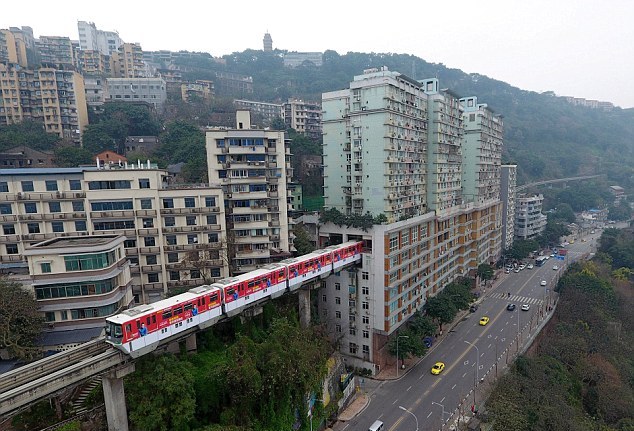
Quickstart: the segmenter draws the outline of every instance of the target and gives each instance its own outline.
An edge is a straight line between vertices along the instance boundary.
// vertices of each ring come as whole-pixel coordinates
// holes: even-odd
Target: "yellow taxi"
[[[479,325],[483,326],[487,325],[490,320],[491,319],[487,316],[483,316],[480,320],[479,323]]]
[[[435,375],[439,375],[444,369],[445,368],[445,364],[442,362],[438,362],[434,364],[434,365],[431,369],[431,374]]]

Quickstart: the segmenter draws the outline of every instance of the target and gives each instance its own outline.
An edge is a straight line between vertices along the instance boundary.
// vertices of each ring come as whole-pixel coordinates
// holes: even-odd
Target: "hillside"
[[[281,102],[292,96],[310,100],[320,100],[323,92],[346,88],[353,77],[368,68],[386,66],[390,69],[418,79],[438,77],[442,86],[464,96],[476,95],[481,103],[486,103],[496,112],[505,117],[505,145],[503,162],[518,162],[518,180],[520,184],[536,180],[578,175],[599,172],[608,174],[609,182],[628,188],[634,187],[634,110],[615,109],[609,112],[574,106],[550,92],[540,94],[519,89],[508,84],[479,74],[467,74],[457,69],[450,69],[441,64],[429,63],[420,58],[408,54],[350,53],[342,55],[330,50],[324,53],[324,64],[320,67],[309,66],[293,69],[283,68],[282,51],[268,52],[249,50],[225,56],[226,66],[211,61],[199,60],[180,65],[187,67],[190,72],[184,73],[184,78],[205,78],[212,79],[216,70],[225,70],[254,77],[254,94],[239,96],[267,102]]]

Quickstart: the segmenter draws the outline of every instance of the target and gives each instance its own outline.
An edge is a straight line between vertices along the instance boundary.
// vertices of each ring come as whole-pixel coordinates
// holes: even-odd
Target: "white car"
[[[553,265],[552,269],[554,270],[558,270],[559,269],[558,265]]]
[[[546,280],[542,280],[540,283],[541,286],[545,286],[547,285],[547,281]]]
[[[534,267],[534,265],[532,264],[528,264],[526,268],[529,269],[533,269]]]
[[[530,307],[530,304],[524,304],[521,306],[521,310],[524,311],[529,311]]]

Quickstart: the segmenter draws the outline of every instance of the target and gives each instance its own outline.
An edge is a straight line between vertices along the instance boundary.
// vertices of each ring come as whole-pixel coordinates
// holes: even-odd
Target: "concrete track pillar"
[[[307,328],[310,326],[311,318],[310,295],[310,287],[304,287],[298,291],[299,305],[299,312],[300,326],[303,328]]]
[[[186,351],[189,353],[195,353],[197,350],[197,346],[196,333],[192,334],[186,338]]]
[[[125,399],[123,377],[134,372],[135,368],[133,363],[111,372],[102,377],[102,383],[104,395],[106,413],[108,425],[108,431],[128,431],[128,420]]]

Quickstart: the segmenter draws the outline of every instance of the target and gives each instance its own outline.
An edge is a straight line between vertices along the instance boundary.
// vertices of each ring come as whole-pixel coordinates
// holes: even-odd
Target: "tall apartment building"
[[[515,223],[515,208],[517,177],[517,165],[501,165],[501,189],[500,198],[503,204],[502,217],[502,244],[503,250],[508,250],[513,246]]]
[[[322,131],[321,122],[322,112],[320,103],[310,102],[294,99],[289,99],[284,105],[284,113],[283,117],[287,127],[293,128],[297,132],[305,135],[318,141],[321,137]]]
[[[39,60],[41,64],[49,67],[60,68],[68,68],[69,67],[73,68],[77,65],[75,51],[72,41],[67,37],[59,36],[40,36],[40,38],[36,40],[36,45],[39,55]]]
[[[80,74],[72,70],[66,70],[44,67],[35,70],[22,68],[18,66],[0,64],[0,92],[4,97],[0,101],[0,125],[18,123],[28,118],[43,122],[46,132],[57,134],[61,138],[79,143],[81,133],[88,122],[84,81]]]
[[[111,54],[110,58],[113,77],[118,78],[147,78],[151,76],[145,63],[143,57],[143,52],[139,43],[124,43],[118,47],[117,51]]]
[[[109,56],[118,51],[118,49],[124,42],[119,36],[117,32],[98,30],[93,22],[78,21],[78,30],[80,46],[80,50],[90,50],[99,51],[103,54]]]
[[[233,104],[240,110],[249,110],[252,115],[261,117],[265,124],[269,124],[276,119],[284,117],[284,105],[280,104],[269,103],[256,101],[236,99]]]
[[[527,240],[534,238],[544,231],[547,223],[547,216],[541,213],[543,200],[543,194],[536,195],[518,194],[515,203],[515,221],[514,225],[515,233],[515,238]]]
[[[20,28],[14,27],[0,30],[1,35],[0,40],[0,63],[11,64],[17,64],[22,67],[33,67],[39,63],[36,45],[36,41],[34,37],[32,27],[24,26]]]
[[[42,312],[47,323],[44,335],[44,345],[68,345],[73,341],[77,343],[88,340],[71,337],[81,330],[94,329],[93,336],[98,336],[104,326],[105,318],[129,306],[133,301],[131,272],[124,248],[125,237],[121,235],[98,235],[94,236],[60,237],[40,242],[26,248],[23,255],[27,258],[33,292],[38,304],[38,309]],[[66,332],[66,342],[47,342],[46,338],[53,332],[59,337],[61,332]]]
[[[100,169],[95,167],[42,169],[0,169],[0,222],[2,229],[0,240],[0,264],[18,264],[25,261],[24,252],[28,246],[43,240],[67,236],[106,235],[117,234],[126,236],[125,251],[132,264],[133,290],[136,302],[153,302],[165,296],[169,290],[202,284],[227,276],[225,229],[221,190],[219,186],[172,184],[167,171],[140,164],[119,167],[115,165]]]
[[[161,78],[106,78],[106,92],[105,97],[106,101],[118,102],[141,103],[146,103],[152,106],[156,111],[161,112],[167,97],[166,82]]]
[[[79,70],[81,71],[83,75],[106,76],[111,76],[112,74],[110,56],[104,54],[97,50],[79,50],[77,53],[77,62]]]
[[[236,129],[219,128],[206,131],[206,146],[209,173],[208,177],[211,184],[221,184],[224,196],[228,240],[232,247],[232,271],[236,273],[244,273],[255,269],[262,265],[288,257],[292,246],[289,239],[288,196],[288,185],[292,176],[292,169],[290,165],[290,150],[283,131],[256,129],[251,128],[250,111],[236,111]]]
[[[389,222],[364,230],[327,223],[319,226],[319,247],[350,240],[364,240],[367,247],[361,267],[343,271],[324,280],[318,311],[340,344],[349,364],[379,371],[387,359],[386,345],[390,337],[417,310],[424,306],[428,297],[433,296],[458,277],[473,275],[480,263],[496,263],[501,251],[501,213],[499,175],[503,126],[484,105],[470,107],[469,98],[462,105],[458,96],[447,90],[441,90],[437,79],[416,80],[384,68],[365,70],[363,75],[355,76],[348,89],[323,94],[325,207],[338,209],[345,215],[384,214]],[[470,171],[481,169],[488,174],[478,175]]]

